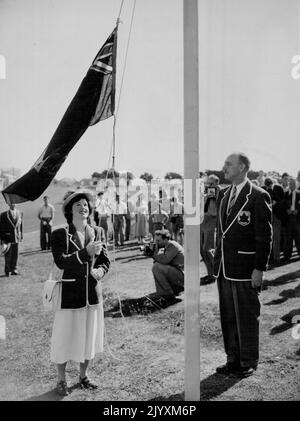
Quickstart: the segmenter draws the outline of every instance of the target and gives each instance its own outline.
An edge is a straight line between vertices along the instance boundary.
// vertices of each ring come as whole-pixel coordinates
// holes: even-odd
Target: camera
[[[145,256],[152,257],[154,253],[156,246],[156,244],[152,242],[147,244],[146,244],[141,251],[143,251],[143,253]]]
[[[205,194],[210,197],[216,197],[216,187],[205,187]]]

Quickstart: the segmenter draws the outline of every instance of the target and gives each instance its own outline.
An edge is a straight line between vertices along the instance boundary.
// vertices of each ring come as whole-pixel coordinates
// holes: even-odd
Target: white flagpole
[[[199,177],[199,86],[198,49],[199,45],[198,40],[198,0],[183,0],[184,48],[184,168],[184,179],[193,181],[193,203],[195,204],[196,189],[198,185],[196,181]],[[187,215],[185,215],[185,237],[184,241],[185,255],[185,401],[200,401],[200,327],[199,322],[200,300],[200,270],[199,266],[200,258],[200,225],[189,225]],[[191,203],[191,195],[185,187],[185,204]]]

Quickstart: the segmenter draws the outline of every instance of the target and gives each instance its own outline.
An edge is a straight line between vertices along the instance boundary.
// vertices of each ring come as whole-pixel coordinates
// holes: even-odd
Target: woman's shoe
[[[64,380],[60,381],[59,381],[56,386],[56,392],[61,396],[65,396],[69,395],[69,392],[68,387],[66,381],[62,381]]]
[[[84,378],[80,378],[79,380],[79,384],[82,389],[88,389],[93,390],[98,388],[98,384],[97,386],[96,384],[91,382],[89,378],[86,375]]]

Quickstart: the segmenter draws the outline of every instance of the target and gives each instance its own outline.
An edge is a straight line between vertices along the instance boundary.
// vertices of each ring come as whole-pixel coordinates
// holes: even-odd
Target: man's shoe
[[[236,374],[240,377],[245,378],[250,376],[253,375],[256,369],[256,367],[241,367]]]
[[[234,374],[240,371],[241,369],[240,364],[238,363],[227,363],[223,365],[216,368],[216,373],[224,375]]]
[[[6,270],[5,275],[7,277],[11,276],[10,275],[10,272],[7,272]]]
[[[16,270],[11,273],[13,275],[20,275],[20,273]]]

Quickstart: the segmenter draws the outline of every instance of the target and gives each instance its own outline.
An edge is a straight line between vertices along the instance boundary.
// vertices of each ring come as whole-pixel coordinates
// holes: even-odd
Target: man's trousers
[[[17,270],[18,252],[19,243],[11,243],[11,246],[7,253],[5,255],[5,273],[13,272]]]
[[[165,265],[155,262],[153,265],[152,270],[155,281],[156,289],[158,295],[166,296],[167,295],[176,295],[183,290],[184,286],[184,276],[183,272],[179,269],[173,266],[169,265]]]
[[[220,311],[221,324],[224,342],[225,351],[227,355],[227,362],[234,363],[239,363],[243,367],[256,367],[259,359],[259,327],[260,305],[258,289],[252,287],[251,281],[232,281],[228,280],[221,274],[218,280],[218,284]]]

